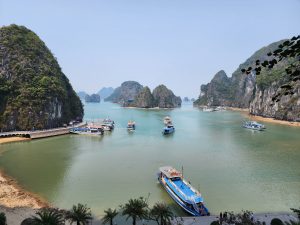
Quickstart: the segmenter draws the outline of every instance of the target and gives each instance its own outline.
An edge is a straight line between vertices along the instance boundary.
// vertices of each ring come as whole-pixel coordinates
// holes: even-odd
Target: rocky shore
[[[49,206],[49,204],[44,200],[42,198],[24,190],[21,186],[19,186],[15,180],[7,176],[2,172],[4,171],[0,171],[0,205],[11,208],[20,207],[27,207],[35,209],[39,209],[40,208]]]

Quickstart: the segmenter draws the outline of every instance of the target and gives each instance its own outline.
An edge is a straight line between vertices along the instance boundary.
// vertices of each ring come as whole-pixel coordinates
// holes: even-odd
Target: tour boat
[[[70,133],[84,135],[93,135],[97,136],[99,135],[103,135],[103,131],[104,132],[102,128],[100,127],[84,127],[82,128],[78,127],[76,128],[72,128],[70,129]]]
[[[172,124],[172,121],[170,117],[169,116],[165,116],[167,117],[164,117],[164,123],[165,125]]]
[[[106,131],[112,131],[114,128],[114,123],[115,125],[114,121],[108,118],[107,118],[103,120],[102,125],[103,129]]]
[[[255,121],[247,121],[245,122],[244,122],[242,126],[245,128],[249,129],[262,131],[262,130],[266,129],[264,125],[259,123]]]
[[[133,131],[131,130],[135,130],[135,122],[133,121],[129,121],[127,125],[127,129]]]
[[[170,124],[163,128],[163,129],[162,133],[165,135],[167,135],[173,133],[175,130],[174,126],[171,124]]]
[[[203,199],[199,191],[193,188],[187,181],[183,179],[183,174],[172,167],[168,166],[163,167],[159,168],[158,180],[168,193],[178,205],[191,215],[196,216],[209,216],[210,214],[207,208],[205,207]]]

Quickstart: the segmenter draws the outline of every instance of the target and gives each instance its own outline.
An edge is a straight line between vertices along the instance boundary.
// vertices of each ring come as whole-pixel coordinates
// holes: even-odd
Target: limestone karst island
[[[296,0],[278,1],[208,1],[181,1],[177,0],[129,1],[33,1],[1,0],[0,5],[0,225],[103,225],[300,225],[300,45],[299,14],[300,2]]]

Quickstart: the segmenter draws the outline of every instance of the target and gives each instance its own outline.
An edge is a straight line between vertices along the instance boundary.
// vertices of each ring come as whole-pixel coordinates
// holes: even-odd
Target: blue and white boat
[[[205,207],[203,199],[199,191],[195,189],[187,182],[183,178],[183,174],[178,171],[172,167],[168,166],[163,167],[159,168],[158,180],[168,193],[178,205],[191,215],[196,216],[206,216],[210,215],[209,210]]]
[[[91,135],[96,136],[103,135],[104,132],[102,128],[100,127],[78,127],[76,128],[72,128],[70,129],[70,133],[84,135]]]
[[[129,121],[127,125],[127,129],[130,131],[131,131],[135,130],[135,122],[133,121]]]
[[[173,125],[171,124],[167,124],[169,125],[166,125],[163,129],[162,133],[165,135],[167,135],[175,132],[175,129]]]
[[[264,125],[259,123],[255,121],[247,121],[245,122],[244,122],[242,126],[245,128],[249,129],[262,131],[262,130],[266,129]]]

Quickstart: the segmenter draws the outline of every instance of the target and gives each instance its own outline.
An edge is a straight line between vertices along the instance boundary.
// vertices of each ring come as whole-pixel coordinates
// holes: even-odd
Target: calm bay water
[[[85,120],[94,120],[108,116],[116,121],[116,129],[110,134],[99,137],[68,135],[19,143],[15,143],[0,145],[0,167],[9,175],[17,179],[26,189],[42,196],[58,207],[70,208],[72,204],[79,202],[88,204],[97,215],[101,215],[104,209],[111,207],[117,207],[121,204],[126,202],[129,198],[150,195],[149,200],[150,204],[159,201],[168,202],[177,214],[184,215],[180,208],[175,205],[163,188],[157,183],[156,174],[158,167],[165,165],[171,165],[179,169],[183,166],[186,179],[191,181],[192,185],[200,189],[207,205],[212,213],[218,213],[223,210],[235,210],[248,209],[256,212],[275,211],[288,211],[292,207],[299,207],[300,199],[300,128],[266,123],[268,129],[264,132],[256,132],[241,128],[241,124],[245,117],[242,113],[229,111],[208,113],[194,109],[191,105],[184,105],[181,109],[167,110],[126,109],[110,103],[85,104]],[[163,127],[162,118],[167,115],[171,116],[176,129],[174,135],[166,137],[162,136],[161,131]],[[134,133],[130,133],[125,129],[129,119],[136,120],[137,129]]]

